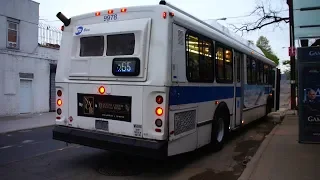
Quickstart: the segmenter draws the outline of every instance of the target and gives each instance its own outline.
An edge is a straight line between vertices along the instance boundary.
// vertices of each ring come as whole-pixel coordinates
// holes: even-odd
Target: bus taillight
[[[57,91],[57,96],[60,97],[62,96],[62,91],[60,90]]]
[[[104,94],[105,92],[105,88],[102,86],[100,86],[98,90],[100,94]]]
[[[155,113],[156,111],[156,115],[161,116],[163,113],[163,109],[161,107],[157,107]]]
[[[62,100],[60,99],[57,100],[57,105],[60,106],[62,105]]]
[[[163,100],[163,97],[159,95],[156,97],[156,101],[158,104],[162,104]]]
[[[61,115],[62,113],[62,111],[59,107],[56,111],[58,115]]]
[[[156,119],[155,124],[157,127],[161,127],[163,123],[161,119]]]

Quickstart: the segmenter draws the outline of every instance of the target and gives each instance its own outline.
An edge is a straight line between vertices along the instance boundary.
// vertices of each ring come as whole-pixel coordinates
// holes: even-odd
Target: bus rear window
[[[81,57],[92,56],[102,56],[104,51],[104,36],[92,36],[90,37],[84,37],[80,38],[80,55]]]
[[[134,33],[127,33],[129,34],[125,34],[109,35],[107,37],[107,48],[106,55],[109,56],[129,55],[131,55],[134,53],[135,45],[135,37]]]

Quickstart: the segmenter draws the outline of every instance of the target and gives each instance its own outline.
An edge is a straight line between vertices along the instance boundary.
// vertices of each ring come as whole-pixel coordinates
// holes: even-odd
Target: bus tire
[[[272,98],[268,97],[266,107],[266,112],[265,116],[266,118],[268,114],[272,112]]]
[[[214,117],[212,126],[211,141],[211,146],[214,152],[215,151],[219,151],[224,148],[223,147],[226,139],[227,139],[229,131],[229,121],[230,117],[228,111],[229,110],[225,108],[221,108],[223,109],[217,111],[217,113]]]

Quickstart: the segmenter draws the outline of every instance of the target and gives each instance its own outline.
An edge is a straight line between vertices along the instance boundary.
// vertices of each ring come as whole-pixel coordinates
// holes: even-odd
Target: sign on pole
[[[288,53],[290,57],[293,56],[297,55],[296,54],[296,48],[294,47],[289,47],[288,49]]]

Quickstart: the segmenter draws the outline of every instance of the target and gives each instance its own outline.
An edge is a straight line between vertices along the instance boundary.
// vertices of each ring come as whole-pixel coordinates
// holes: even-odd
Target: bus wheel
[[[212,130],[211,139],[211,145],[214,151],[220,151],[223,147],[224,143],[229,132],[229,127],[228,129],[229,124],[227,123],[228,121],[228,117],[225,115],[217,115],[214,119]]]
[[[266,107],[266,117],[270,112],[271,114],[272,109],[271,104],[268,103]]]

